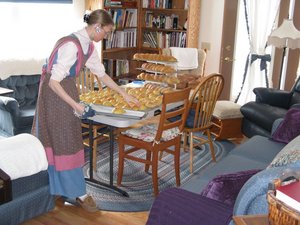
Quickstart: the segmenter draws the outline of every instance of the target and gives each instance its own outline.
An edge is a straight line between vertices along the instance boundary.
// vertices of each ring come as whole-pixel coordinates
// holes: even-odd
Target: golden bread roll
[[[141,66],[141,68],[146,69],[146,68],[148,64],[149,63],[143,63]]]
[[[102,105],[103,104],[105,106],[112,106],[112,103],[109,101],[103,101]]]
[[[112,112],[112,113],[117,114],[122,114],[126,113],[126,110],[122,108],[117,107],[113,109]]]

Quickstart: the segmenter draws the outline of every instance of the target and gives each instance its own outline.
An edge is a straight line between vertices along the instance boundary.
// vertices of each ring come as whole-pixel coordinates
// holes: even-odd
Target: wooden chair
[[[183,146],[186,150],[187,140],[188,135],[189,137],[190,166],[190,172],[193,173],[193,151],[194,147],[207,143],[209,143],[210,150],[212,157],[213,161],[216,161],[213,143],[210,130],[213,124],[212,121],[212,116],[215,106],[217,100],[223,88],[224,82],[223,77],[219,74],[212,74],[202,78],[200,82],[193,92],[190,98],[189,109],[189,114],[187,118],[186,124],[183,130],[183,141],[184,139]],[[206,133],[207,137],[203,136],[198,136],[196,132]],[[198,140],[199,142],[195,144],[194,139]]]
[[[158,186],[158,155],[160,151],[163,151],[174,155],[174,163],[176,179],[176,185],[180,186],[180,145],[181,135],[186,119],[190,89],[183,89],[183,90],[167,93],[165,93],[163,97],[162,110],[160,116],[158,125],[151,124],[147,124],[141,127],[127,130],[121,133],[118,138],[119,150],[119,163],[117,184],[120,185],[122,180],[124,163],[125,158],[135,161],[140,162],[145,164],[145,171],[148,172],[150,164],[152,167],[152,178],[155,197],[159,193]],[[182,106],[173,111],[167,111],[167,105],[172,103],[180,103]],[[146,155],[145,159],[134,156],[132,153],[141,150],[146,150]],[[174,122],[169,122],[168,119],[180,116],[180,118]],[[138,132],[145,133],[145,130],[148,135],[147,137],[136,135]],[[128,149],[125,149],[125,145],[132,146]],[[168,148],[172,146],[176,147],[172,150]]]
[[[76,84],[78,91],[79,95],[88,93],[96,90],[95,82],[96,82],[98,90],[102,90],[102,85],[98,77],[89,71],[88,69],[84,68],[80,73],[76,80]],[[101,132],[100,134],[100,130],[106,127],[105,125],[99,123],[93,122],[92,126],[93,140],[93,169],[96,170],[97,154],[97,149],[98,141],[103,138],[103,136]],[[84,120],[83,119],[81,124],[83,132],[82,131],[83,141],[84,145],[89,147],[89,125],[88,121]]]

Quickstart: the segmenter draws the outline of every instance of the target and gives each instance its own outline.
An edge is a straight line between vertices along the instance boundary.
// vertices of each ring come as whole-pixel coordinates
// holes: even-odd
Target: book
[[[298,181],[294,182],[281,186],[276,189],[276,198],[283,202],[287,205],[291,207],[300,212],[300,182]]]

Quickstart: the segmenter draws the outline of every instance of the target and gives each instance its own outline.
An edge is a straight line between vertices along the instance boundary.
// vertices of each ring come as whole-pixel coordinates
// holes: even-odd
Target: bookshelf
[[[144,35],[140,37],[141,43],[141,49],[157,51],[162,48],[175,47],[186,47],[187,33],[185,24],[188,18],[188,0],[162,0],[158,1],[152,0],[142,0],[141,15],[141,21],[140,32]]]
[[[138,19],[139,13],[139,0],[133,1],[100,0],[101,6],[108,11],[111,15],[113,19],[115,25],[114,30],[108,38],[107,40],[103,40],[102,47],[102,55],[103,63],[106,69],[107,74],[111,76],[116,82],[122,79],[128,79],[129,81],[136,78],[137,73],[136,68],[139,66],[137,61],[132,60],[133,56],[138,50],[137,40],[139,23]]]
[[[121,79],[134,80],[140,72],[135,69],[141,67],[141,62],[132,60],[135,53],[159,53],[161,48],[173,46],[184,47],[198,47],[198,39],[200,22],[199,17],[200,6],[201,0],[86,0],[86,8],[90,10],[94,10],[98,8],[103,8],[110,12],[115,23],[115,30],[109,39],[103,41],[101,50],[103,62],[109,74],[116,81]],[[187,26],[184,26],[187,20]]]

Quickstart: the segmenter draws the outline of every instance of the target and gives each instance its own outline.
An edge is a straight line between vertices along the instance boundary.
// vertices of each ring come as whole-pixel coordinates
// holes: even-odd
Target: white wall
[[[214,72],[219,72],[219,65],[221,50],[222,27],[223,17],[224,0],[201,0],[200,23],[199,46],[201,48],[203,48],[203,43],[210,43],[210,50],[208,50],[206,63],[205,74],[216,73]]]

